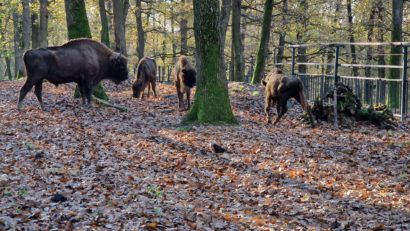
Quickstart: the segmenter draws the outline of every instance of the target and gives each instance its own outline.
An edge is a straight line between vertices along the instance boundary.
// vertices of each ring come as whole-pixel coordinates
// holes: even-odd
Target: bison
[[[179,59],[175,65],[173,73],[176,88],[178,97],[179,105],[179,109],[182,110],[184,109],[183,95],[186,93],[187,101],[187,106],[186,110],[190,108],[190,98],[191,88],[193,88],[196,84],[196,72],[189,62],[186,56],[180,56],[180,58]]]
[[[287,111],[287,101],[292,97],[298,101],[302,106],[304,110],[308,115],[312,126],[313,126],[313,119],[311,113],[310,107],[305,98],[303,92],[303,85],[300,79],[293,76],[289,77],[283,76],[282,72],[283,71],[275,67],[267,76],[262,82],[262,85],[265,86],[265,111],[267,123],[271,122],[270,118],[269,113],[271,106],[276,105],[278,115],[276,119],[273,124],[277,124],[281,118]]]
[[[142,92],[142,94],[141,98],[144,99],[144,91],[147,86],[148,86],[148,98],[150,95],[150,88],[151,86],[155,97],[157,96],[156,89],[156,68],[157,68],[155,60],[147,57],[145,57],[140,60],[138,65],[136,74],[136,78],[132,86],[133,93],[133,97],[138,98],[139,98],[141,94]]]
[[[85,106],[86,100],[89,106],[93,90],[102,80],[109,79],[116,83],[119,83],[128,79],[127,58],[120,54],[113,51],[103,44],[99,42],[88,39],[77,39],[72,40],[61,46],[33,49],[26,51],[23,57],[27,73],[27,80],[21,89],[18,104],[18,110],[21,110],[23,101],[27,93],[35,86],[35,94],[43,111],[45,110],[42,99],[42,84],[45,79],[56,85],[73,82],[77,83],[82,97],[82,102]]]

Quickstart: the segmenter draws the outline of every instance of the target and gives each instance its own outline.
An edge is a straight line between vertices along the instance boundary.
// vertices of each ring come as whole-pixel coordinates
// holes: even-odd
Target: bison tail
[[[314,125],[314,122],[310,107],[304,96],[303,89],[304,88],[300,88],[299,93],[300,102],[303,108],[303,109],[307,115],[313,129]]]

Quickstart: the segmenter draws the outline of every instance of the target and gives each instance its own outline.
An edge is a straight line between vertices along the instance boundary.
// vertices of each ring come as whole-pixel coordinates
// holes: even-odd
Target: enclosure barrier
[[[290,49],[290,63],[280,62],[282,60],[274,60],[275,65],[281,66],[286,70],[286,65],[290,65],[290,75],[297,76],[303,81],[304,89],[307,99],[312,100],[319,98],[323,99],[326,95],[336,84],[340,82],[349,86],[364,104],[373,105],[378,103],[385,104],[389,96],[399,95],[399,104],[386,104],[389,108],[396,116],[400,116],[402,120],[407,117],[409,104],[409,81],[407,76],[408,64],[408,49],[410,43],[398,42],[391,43],[339,43],[307,44],[291,45],[283,48]],[[377,50],[382,51],[388,47],[397,46],[401,48],[401,54],[391,54],[387,53],[375,54],[373,47],[377,47]],[[393,56],[400,55],[402,65],[386,65],[386,56]],[[399,79],[390,79],[386,76],[386,69],[396,69],[401,70],[401,75]],[[362,54],[366,52],[366,64],[358,63]],[[352,54],[351,50],[353,46],[358,47],[356,54]],[[316,73],[307,70],[310,66],[316,68]],[[378,73],[379,77],[371,77],[376,69]],[[341,74],[339,68],[346,68],[345,74]],[[371,64],[376,58],[381,64]],[[315,50],[311,54],[307,53],[310,50]],[[364,70],[365,76],[359,75]],[[348,56],[343,60],[342,55]],[[296,74],[296,67],[300,69]],[[343,55],[340,51],[346,51]],[[304,52],[299,51],[304,48]],[[348,73],[350,69],[350,76]],[[276,55],[276,49],[274,53]]]

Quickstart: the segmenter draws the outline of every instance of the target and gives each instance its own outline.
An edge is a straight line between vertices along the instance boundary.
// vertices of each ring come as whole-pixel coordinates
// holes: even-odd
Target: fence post
[[[296,47],[292,47],[292,55],[291,70],[291,75],[294,76],[295,74],[295,55]]]
[[[402,80],[401,105],[401,121],[403,121],[407,114],[407,72],[408,67],[407,64],[408,48],[407,46],[403,46],[403,63]]]
[[[335,61],[334,66],[335,64],[334,71],[334,88],[333,97],[334,115],[334,125],[337,129],[338,127],[338,122],[337,103],[337,84],[339,80],[338,74],[339,60],[339,52],[341,45],[335,45]]]

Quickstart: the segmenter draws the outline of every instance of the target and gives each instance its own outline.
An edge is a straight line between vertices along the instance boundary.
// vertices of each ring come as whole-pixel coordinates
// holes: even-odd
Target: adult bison
[[[44,108],[42,97],[42,84],[44,80],[47,80],[55,85],[73,82],[77,83],[82,97],[83,104],[90,103],[93,90],[103,79],[110,79],[116,83],[120,83],[128,78],[127,59],[122,55],[111,50],[106,46],[99,42],[88,39],[77,39],[72,40],[61,46],[33,49],[26,52],[23,57],[27,73],[27,79],[20,92],[18,104],[18,109],[21,110],[23,100],[28,92],[35,86],[35,94],[43,110]]]
[[[144,91],[147,86],[148,88],[148,98],[150,95],[150,88],[152,87],[153,92],[155,97],[157,96],[156,89],[156,68],[157,68],[155,60],[147,57],[143,57],[139,62],[136,73],[136,78],[132,86],[133,93],[133,97],[138,98],[142,95],[141,98],[144,99]]]
[[[276,119],[273,124],[277,124],[281,118],[287,111],[287,101],[291,98],[295,98],[302,106],[304,110],[308,115],[312,126],[313,126],[313,119],[311,114],[310,107],[305,98],[303,92],[303,85],[300,79],[293,76],[287,77],[283,76],[281,69],[274,68],[261,83],[265,86],[265,111],[267,123],[271,122],[269,114],[270,107],[276,104],[277,112],[278,114]]]
[[[186,56],[180,56],[180,57],[176,64],[175,65],[173,73],[176,88],[178,97],[179,105],[179,109],[182,110],[184,109],[183,95],[186,94],[187,98],[187,109],[189,109],[190,105],[190,98],[191,88],[193,88],[196,84],[196,72],[189,62]]]

